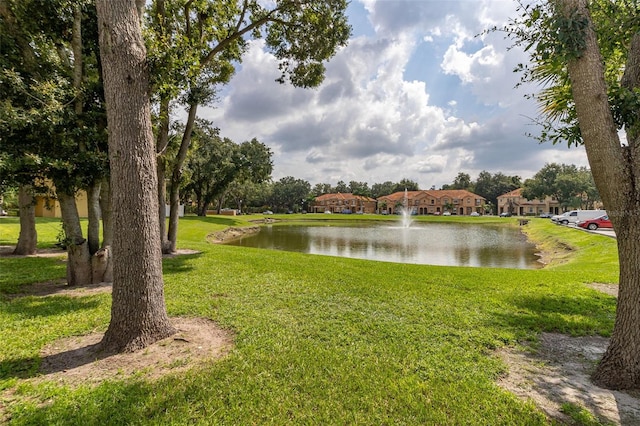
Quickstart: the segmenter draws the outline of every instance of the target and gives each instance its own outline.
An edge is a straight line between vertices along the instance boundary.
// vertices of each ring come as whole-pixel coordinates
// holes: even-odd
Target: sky
[[[279,75],[277,60],[264,49],[263,40],[252,41],[240,68],[215,105],[202,109],[201,116],[210,120],[221,130],[221,135],[238,143],[255,138],[272,148],[274,162],[273,181],[289,175],[315,184],[357,181],[371,184],[406,179],[416,181],[421,189],[438,188],[453,181],[459,172],[468,173],[474,181],[482,170],[530,178],[547,163],[553,162],[588,166],[584,149],[541,143],[527,135],[540,132],[533,121],[538,115],[537,104],[524,96],[536,87],[516,88],[520,76],[512,71],[518,63],[527,62],[527,56],[500,33],[476,36],[491,26],[503,24],[517,15],[515,0],[352,0],[347,11],[353,29],[350,41],[326,65],[325,81],[316,89],[303,89],[277,83]]]

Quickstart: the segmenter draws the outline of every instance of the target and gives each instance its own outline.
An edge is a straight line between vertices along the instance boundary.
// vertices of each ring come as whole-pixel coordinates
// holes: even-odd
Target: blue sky
[[[531,119],[537,115],[537,106],[523,96],[534,88],[514,89],[520,77],[512,72],[517,63],[526,61],[526,55],[517,49],[507,50],[511,43],[498,33],[475,36],[493,25],[499,25],[516,15],[516,2],[511,0],[352,0],[348,11],[353,34],[348,46],[340,50],[328,64],[324,83],[316,89],[300,89],[276,83],[278,75],[277,60],[263,49],[262,41],[253,41],[241,67],[214,107],[202,109],[202,116],[213,121],[223,135],[239,142],[256,138],[271,147],[274,154],[274,180],[288,176],[308,180],[311,184],[364,181],[370,184],[410,178],[425,189],[450,183],[459,172],[469,173],[474,180],[481,170],[530,177],[547,163],[554,162],[588,166],[583,148],[539,144],[525,134],[538,132]]]

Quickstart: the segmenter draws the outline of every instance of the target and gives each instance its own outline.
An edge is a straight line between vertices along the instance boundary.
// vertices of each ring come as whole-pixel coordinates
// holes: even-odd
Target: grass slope
[[[496,386],[494,381],[506,368],[492,354],[493,349],[535,337],[540,331],[557,331],[575,335],[610,334],[613,323],[615,300],[584,285],[591,282],[617,282],[616,241],[534,219],[526,228],[530,238],[549,249],[563,246],[572,249],[562,262],[540,270],[518,270],[407,265],[206,244],[205,235],[226,227],[247,225],[246,218],[186,217],[180,223],[180,247],[198,249],[202,253],[164,260],[167,307],[171,316],[209,317],[236,334],[235,348],[227,358],[202,368],[151,383],[136,379],[106,382],[97,387],[73,389],[49,382],[36,385],[22,380],[37,375],[41,347],[61,337],[107,329],[111,296],[105,294],[82,297],[7,297],[28,283],[65,277],[60,259],[0,258],[0,370],[0,403],[14,424],[358,424],[521,425],[548,424],[542,413]],[[18,223],[0,219],[0,245],[13,243]],[[55,243],[50,221],[38,223],[42,245]]]

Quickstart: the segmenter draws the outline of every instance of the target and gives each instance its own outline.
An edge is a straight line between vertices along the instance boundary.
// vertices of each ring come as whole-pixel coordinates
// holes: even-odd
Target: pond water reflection
[[[525,237],[518,229],[497,225],[451,224],[433,223],[431,224],[414,224],[409,228],[387,224],[350,224],[346,226],[320,226],[277,224],[263,227],[259,233],[228,243],[232,245],[345,257],[404,263],[453,266],[498,267],[522,269],[541,268],[534,246],[526,241]]]

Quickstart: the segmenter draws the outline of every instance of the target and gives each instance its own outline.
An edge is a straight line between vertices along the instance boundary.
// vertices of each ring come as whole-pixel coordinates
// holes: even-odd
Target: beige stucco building
[[[360,195],[356,195],[351,193],[333,193],[329,194],[326,194],[316,197],[309,210],[314,213],[323,213],[327,212],[336,213],[354,213],[371,214],[376,212],[376,200],[372,198]]]
[[[555,199],[548,196],[543,200],[528,200],[522,196],[522,188],[520,188],[499,196],[497,200],[498,202],[498,214],[505,213],[509,213],[520,216],[536,216],[543,213],[560,214],[560,203]]]
[[[457,215],[469,215],[473,213],[484,214],[485,198],[466,190],[422,190],[418,191],[403,191],[384,196],[378,198],[378,209],[380,213],[393,214],[397,213],[399,209],[406,206],[413,214],[420,215],[439,215],[446,212]]]

